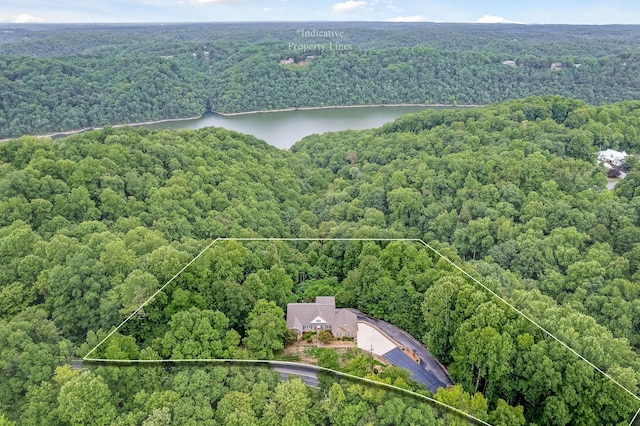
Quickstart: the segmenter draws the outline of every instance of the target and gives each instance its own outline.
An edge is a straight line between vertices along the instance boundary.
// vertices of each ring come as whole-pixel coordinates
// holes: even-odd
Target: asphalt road
[[[87,367],[83,365],[83,360],[81,359],[72,359],[71,362],[71,368],[75,370],[84,369]]]
[[[280,374],[281,380],[284,381],[290,376],[295,376],[300,377],[307,386],[318,388],[319,386],[319,382],[316,374],[318,370],[316,367],[308,365],[273,361],[270,364],[273,369]],[[83,363],[83,359],[71,359],[71,368],[77,370],[88,368]]]
[[[286,381],[289,376],[296,376],[302,379],[305,384],[310,387],[319,388],[319,382],[316,375],[317,370],[312,367],[304,365],[288,365],[286,366],[273,366],[273,369],[279,373],[282,381]]]

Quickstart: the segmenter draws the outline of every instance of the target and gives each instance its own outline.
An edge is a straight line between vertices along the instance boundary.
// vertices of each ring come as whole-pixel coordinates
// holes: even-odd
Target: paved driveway
[[[447,386],[447,384],[439,380],[437,376],[426,370],[398,348],[396,348],[383,355],[388,360],[395,366],[408,369],[411,373],[411,378],[416,381],[424,385],[425,387],[433,392],[436,392],[438,388]]]
[[[370,350],[369,345],[373,344],[375,353],[388,359],[395,365],[405,368],[412,367],[412,379],[424,384],[430,390],[434,392],[440,387],[454,384],[446,371],[431,355],[423,345],[407,332],[396,327],[391,324],[368,316],[356,310],[350,309],[357,314],[358,322],[358,347],[366,351]],[[403,346],[413,351],[420,359],[420,364],[418,365],[398,349],[401,355],[391,354],[391,359],[385,355],[399,347]],[[360,343],[360,328],[365,330],[365,338],[370,334],[377,335],[367,342]],[[389,347],[385,342],[391,342],[394,347]],[[376,349],[376,343],[380,348],[380,354]],[[428,375],[429,379],[424,376],[423,371]],[[399,366],[396,362],[404,364]],[[389,349],[386,353],[382,351]],[[405,361],[410,361],[409,365]]]
[[[381,356],[396,348],[396,344],[369,324],[359,321],[358,324],[357,347],[367,352],[373,351],[374,354]]]

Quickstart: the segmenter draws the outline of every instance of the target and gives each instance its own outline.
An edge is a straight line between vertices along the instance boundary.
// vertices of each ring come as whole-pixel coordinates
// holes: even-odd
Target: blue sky
[[[48,22],[53,23],[86,22],[186,22],[247,21],[418,21],[443,22],[513,22],[531,24],[640,24],[640,0],[539,0],[522,2],[515,0],[186,0],[2,0],[0,7],[0,22]]]

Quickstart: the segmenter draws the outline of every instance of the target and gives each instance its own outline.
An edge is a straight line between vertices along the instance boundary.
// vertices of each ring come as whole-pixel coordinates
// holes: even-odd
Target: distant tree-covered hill
[[[637,99],[640,92],[640,29],[635,26],[548,26],[444,24],[331,23],[333,37],[302,37],[302,30],[326,29],[327,23],[297,24],[235,24],[59,26],[4,26],[0,45],[0,138],[100,126],[199,115],[209,108],[223,113],[296,107],[409,103],[485,104],[534,95],[563,95],[595,104]],[[279,60],[291,58],[306,65],[281,65]],[[349,47],[337,51],[335,45]]]

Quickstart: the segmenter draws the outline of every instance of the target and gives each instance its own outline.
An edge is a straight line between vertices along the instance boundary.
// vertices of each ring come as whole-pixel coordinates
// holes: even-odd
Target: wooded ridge
[[[344,33],[340,38],[313,38],[316,45],[338,41],[352,45],[353,50],[291,51],[289,43],[302,40],[296,24],[255,24],[125,25],[92,26],[74,25],[36,25],[14,28],[5,24],[0,50],[0,138],[155,120],[190,117],[212,110],[225,113],[334,105],[419,104],[487,104],[534,95],[560,95],[599,104],[637,98],[640,81],[640,29],[635,26],[544,26],[444,24],[336,23],[335,31]],[[294,63],[282,65],[279,61],[290,59]]]
[[[307,137],[285,152],[250,136],[217,128],[186,131],[107,128],[55,140],[24,137],[0,144],[0,370],[0,418],[8,424],[159,424],[287,424],[293,417],[303,424],[420,424],[457,423],[456,417],[414,399],[323,376],[319,393],[294,380],[281,383],[273,372],[212,366],[204,368],[127,368],[108,366],[82,371],[69,368],[71,356],[82,356],[218,236],[421,238],[526,313],[633,392],[638,393],[640,301],[640,176],[635,154],[626,159],[627,177],[607,191],[606,169],[595,161],[600,148],[639,152],[640,101],[595,106],[557,96],[535,97],[472,109],[432,110],[410,115],[375,130],[338,132]],[[277,357],[288,340],[284,314],[287,303],[334,295],[340,306],[351,307],[392,323],[419,338],[448,370],[457,385],[434,396],[493,424],[627,424],[638,407],[637,401],[432,253],[414,244],[395,242],[226,242],[214,245],[135,317],[101,346],[96,356],[112,359]],[[418,390],[405,373],[392,369],[376,376],[366,355],[354,353],[342,359],[330,351],[318,354],[319,364]]]

